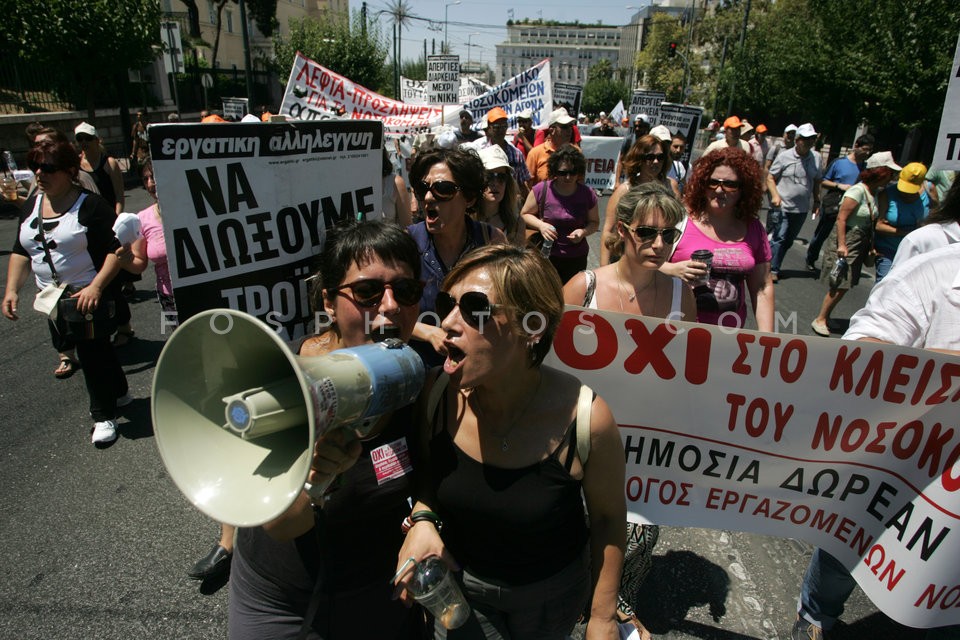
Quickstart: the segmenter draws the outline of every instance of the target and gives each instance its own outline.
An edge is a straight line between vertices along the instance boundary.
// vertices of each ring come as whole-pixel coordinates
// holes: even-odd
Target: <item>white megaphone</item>
[[[163,462],[176,485],[198,509],[217,521],[243,527],[266,523],[285,512],[305,486],[316,438],[332,428],[348,428],[361,436],[382,415],[414,402],[423,384],[424,367],[418,354],[398,339],[336,351],[317,357],[297,357],[269,326],[248,314],[220,308],[194,315],[174,332],[158,359],[152,390],[152,413],[155,436]]]

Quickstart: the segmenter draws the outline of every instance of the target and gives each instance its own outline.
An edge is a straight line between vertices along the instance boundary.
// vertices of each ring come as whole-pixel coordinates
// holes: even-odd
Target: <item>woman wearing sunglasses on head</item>
[[[403,538],[399,525],[410,512],[408,498],[413,495],[411,450],[412,407],[383,416],[366,439],[347,442],[339,429],[318,439],[309,481],[317,485],[340,475],[322,506],[314,507],[305,491],[281,517],[263,526],[238,530],[230,578],[229,636],[231,640],[290,639],[295,638],[341,640],[382,638],[413,640],[421,637],[422,613],[393,599],[390,581]],[[301,356],[313,356],[370,343],[381,335],[408,340],[416,321],[421,291],[420,262],[415,244],[401,228],[378,220],[351,225],[330,232],[322,254],[312,296],[314,310],[328,315],[329,324],[322,333],[304,340],[299,352]],[[396,454],[397,467],[389,469],[377,464],[378,454],[389,450]]]
[[[503,231],[509,242],[517,246],[522,246],[525,242],[525,225],[520,219],[518,209],[518,187],[505,152],[497,144],[483,149],[478,152],[485,167],[485,187],[475,216],[477,220],[487,223]]]
[[[473,611],[464,625],[449,631],[436,621],[434,638],[511,638],[566,639],[593,594],[586,637],[617,640],[616,601],[624,547],[625,507],[623,449],[616,424],[605,402],[572,376],[542,365],[563,313],[560,279],[538,253],[511,246],[490,246],[473,251],[452,269],[436,299],[448,355],[441,374],[422,392],[424,467],[407,537],[398,557],[398,583],[406,587],[411,575],[402,571],[410,558],[420,560],[437,554],[452,568],[462,568],[461,587]]]
[[[445,353],[443,345],[444,333],[439,327],[439,320],[434,312],[437,293],[445,276],[467,251],[487,244],[507,242],[503,232],[486,223],[475,220],[469,215],[478,211],[485,187],[485,170],[482,162],[476,152],[459,149],[447,149],[437,148],[417,156],[410,172],[410,180],[423,220],[407,228],[419,248],[425,290],[420,304],[421,316],[414,330],[411,346],[420,354],[428,368],[442,363]]]
[[[528,228],[539,230],[545,240],[553,241],[550,259],[564,283],[586,267],[589,248],[586,238],[599,228],[598,200],[595,192],[581,182],[586,170],[586,159],[579,149],[568,145],[552,153],[547,162],[549,180],[536,184],[531,190],[520,212]]]
[[[619,201],[627,191],[636,186],[653,182],[669,186],[666,178],[670,165],[668,152],[669,147],[653,135],[648,134],[638,138],[624,158],[623,163],[628,180],[617,187],[609,199],[605,213],[602,239],[600,245],[600,267],[616,261],[620,255],[615,251],[611,251],[611,247],[617,246],[617,234],[615,230],[617,223],[617,206]]]
[[[9,260],[6,292],[3,302],[3,315],[12,320],[18,320],[19,291],[33,270],[38,291],[60,285],[70,286],[77,301],[76,310],[81,314],[91,314],[99,307],[112,305],[116,296],[111,284],[121,267],[115,251],[121,246],[113,230],[114,210],[99,196],[83,191],[76,182],[81,160],[70,143],[45,141],[33,147],[27,154],[28,166],[35,174],[38,190],[23,206],[19,230]],[[74,332],[61,313],[56,320],[48,319],[54,345],[60,351],[74,344],[89,397],[89,412],[95,423],[91,440],[98,447],[117,439],[116,408],[130,403],[126,378],[107,333],[87,333],[93,327],[77,326]]]
[[[661,267],[662,272],[682,279],[695,288],[698,322],[741,328],[746,325],[746,293],[749,293],[758,330],[770,332],[774,329],[774,287],[770,270],[771,251],[766,233],[758,218],[762,195],[761,173],[757,163],[748,155],[735,148],[716,150],[702,157],[693,167],[683,194],[688,214],[683,225],[683,233],[670,260]],[[696,250],[706,250],[712,253],[712,265],[691,259]]]

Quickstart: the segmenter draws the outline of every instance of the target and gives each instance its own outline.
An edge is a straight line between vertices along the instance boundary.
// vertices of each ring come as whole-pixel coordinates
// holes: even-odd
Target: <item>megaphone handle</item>
[[[322,507],[323,503],[328,499],[331,494],[339,488],[341,481],[341,476],[337,475],[328,479],[320,484],[313,484],[309,482],[304,482],[304,488],[311,500],[312,504]]]

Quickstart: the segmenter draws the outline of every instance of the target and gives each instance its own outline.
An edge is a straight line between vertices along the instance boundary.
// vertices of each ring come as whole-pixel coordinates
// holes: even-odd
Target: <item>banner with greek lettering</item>
[[[640,90],[635,90],[632,95],[629,111],[629,116],[632,124],[633,118],[638,114],[646,114],[649,118],[651,127],[655,126],[660,123],[660,106],[664,101],[667,95],[663,92]]]
[[[564,107],[571,117],[578,118],[581,108],[581,101],[583,89],[581,85],[554,82],[552,86],[553,100],[554,108]]]
[[[931,170],[960,170],[960,38],[958,38],[955,54],[948,83],[947,91],[942,113],[935,154],[931,166]]]
[[[663,102],[660,107],[659,118],[659,123],[667,127],[673,133],[679,132],[683,134],[687,143],[681,159],[685,166],[689,166],[693,144],[696,140],[696,135],[699,130],[703,112],[703,107]]]
[[[427,103],[436,105],[459,104],[460,70],[459,55],[433,55],[427,57],[427,72],[426,95]]]
[[[233,124],[175,124],[151,125],[149,135],[171,277],[180,321],[210,308],[230,308],[253,314],[275,328],[284,340],[304,336],[311,318],[305,278],[311,274],[312,261],[324,245],[326,230],[341,222],[380,213],[383,127],[379,122],[337,121]]]
[[[741,331],[567,307],[547,363],[576,375],[605,399],[619,423],[626,452],[626,496],[631,521],[746,531],[801,539],[825,549],[845,564],[874,603],[890,617],[913,628],[960,624],[960,430],[960,358],[922,350],[863,342]]]
[[[586,174],[584,184],[589,187],[602,190],[615,188],[615,172],[621,146],[624,138],[618,137],[594,136],[586,136],[581,139],[580,146],[583,153],[586,158]]]
[[[407,78],[401,75],[400,77],[401,99],[405,104],[416,104],[418,105],[427,104],[426,97],[426,80],[415,80]]]
[[[339,109],[345,109],[345,117],[353,119],[373,119],[382,121],[387,130],[397,133],[410,133],[429,128],[433,124],[439,123],[444,109],[438,106],[407,104],[383,96],[363,87],[309,59],[298,51],[288,80],[280,112],[293,120],[314,120],[323,119]]]
[[[232,97],[224,97],[222,100],[222,105],[224,117],[238,121],[248,114],[248,98]]]
[[[545,125],[553,106],[550,64],[549,59],[545,59],[532,67],[492,88],[487,92],[464,103],[463,108],[470,111],[475,122],[479,123],[489,110],[495,107],[502,107],[508,115],[508,127],[511,131],[517,128],[516,118],[519,113],[526,109],[531,109],[534,129]],[[447,112],[443,119],[444,124],[459,126],[458,110]]]

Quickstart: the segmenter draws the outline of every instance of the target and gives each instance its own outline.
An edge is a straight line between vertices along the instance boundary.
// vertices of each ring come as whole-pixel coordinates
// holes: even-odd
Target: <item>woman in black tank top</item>
[[[434,638],[566,638],[588,605],[590,634],[617,639],[616,600],[625,543],[624,454],[617,426],[605,402],[582,387],[576,378],[542,365],[563,311],[559,276],[539,254],[503,245],[482,247],[466,255],[448,274],[436,302],[447,354],[440,377],[424,395],[426,476],[397,565],[439,554],[450,566],[463,568],[462,586],[472,610],[469,620],[459,629],[447,630],[437,620]],[[593,579],[590,566],[602,568]],[[588,531],[581,490],[589,516]],[[398,580],[406,585],[409,572]]]
[[[89,174],[96,184],[101,196],[111,204],[117,214],[122,213],[125,204],[122,173],[118,161],[107,154],[97,133],[97,129],[88,123],[84,122],[75,127],[75,137],[81,151],[81,170]]]

